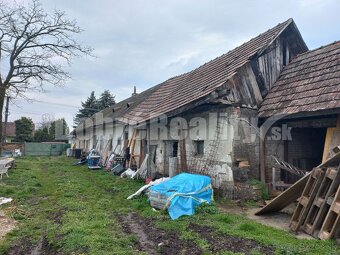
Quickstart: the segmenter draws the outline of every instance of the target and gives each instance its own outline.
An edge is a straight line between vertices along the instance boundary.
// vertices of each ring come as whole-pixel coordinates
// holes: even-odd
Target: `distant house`
[[[133,96],[86,119],[76,129],[76,146],[87,150],[95,148],[105,155],[112,153],[122,155],[129,146],[132,165],[139,167],[147,154],[150,155],[148,164],[153,166],[158,173],[168,176],[170,167],[175,167],[178,172],[186,171],[210,175],[214,186],[220,188],[228,181],[255,178],[270,181],[273,163],[269,158],[274,155],[282,159],[288,155],[288,160],[300,165],[307,153],[301,155],[292,142],[286,154],[281,153],[283,149],[278,144],[284,141],[262,140],[261,134],[264,124],[278,113],[306,113],[303,128],[311,124],[307,120],[319,114],[315,124],[330,127],[334,127],[334,117],[340,113],[339,102],[340,89],[339,85],[339,54],[338,43],[310,52],[293,20],[283,22],[236,48],[187,73],[174,77],[139,94]],[[301,138],[315,143],[312,148],[322,150],[318,135],[315,140],[308,130],[295,130],[301,133]],[[327,114],[323,121],[330,121],[326,126],[320,118],[323,114]],[[309,146],[299,145],[299,149],[307,150]],[[316,164],[322,159],[314,159]],[[296,157],[289,156],[296,152]]]
[[[6,141],[4,142],[8,143],[12,142],[14,139],[16,135],[16,127],[14,122],[7,122],[6,129]],[[3,121],[2,126],[2,134],[4,137],[5,133],[4,133],[5,131],[5,124]]]

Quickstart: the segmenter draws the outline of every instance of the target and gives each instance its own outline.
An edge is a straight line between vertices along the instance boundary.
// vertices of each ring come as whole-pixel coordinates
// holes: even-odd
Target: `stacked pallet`
[[[304,230],[307,233],[315,237],[323,240],[332,239],[339,239],[340,237],[340,166],[336,167],[321,167],[313,169],[302,192],[290,223],[290,228],[294,231]]]
[[[317,238],[324,240],[331,239],[337,239],[340,243],[340,150],[333,150],[336,154],[315,168],[308,174],[303,177],[278,196],[271,201],[264,207],[254,214],[261,215],[280,211],[284,208],[297,200],[298,202],[290,222],[290,229],[296,232],[301,230]]]

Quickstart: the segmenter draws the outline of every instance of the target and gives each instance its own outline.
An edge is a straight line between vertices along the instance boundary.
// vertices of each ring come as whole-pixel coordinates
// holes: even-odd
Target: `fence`
[[[69,145],[64,143],[34,143],[28,142],[30,143],[25,143],[25,148],[24,155],[27,156],[57,156],[62,155],[65,150],[69,147]]]

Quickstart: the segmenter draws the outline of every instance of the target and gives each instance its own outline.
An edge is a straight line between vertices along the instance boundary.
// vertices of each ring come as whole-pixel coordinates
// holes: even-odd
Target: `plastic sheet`
[[[196,206],[202,203],[210,203],[213,199],[213,190],[211,185],[211,181],[210,177],[196,174],[181,173],[166,181],[154,186],[150,187],[150,194],[149,199],[154,200],[158,197],[163,199],[164,197],[166,198],[164,208],[165,210],[167,207],[171,219],[176,219],[183,215],[194,215]]]

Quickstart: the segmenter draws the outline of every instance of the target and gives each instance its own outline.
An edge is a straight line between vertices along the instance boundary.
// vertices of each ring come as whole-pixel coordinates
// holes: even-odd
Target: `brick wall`
[[[3,148],[5,150],[12,151],[12,152],[16,149],[20,149],[21,152],[25,151],[24,150],[24,143],[6,143]]]

